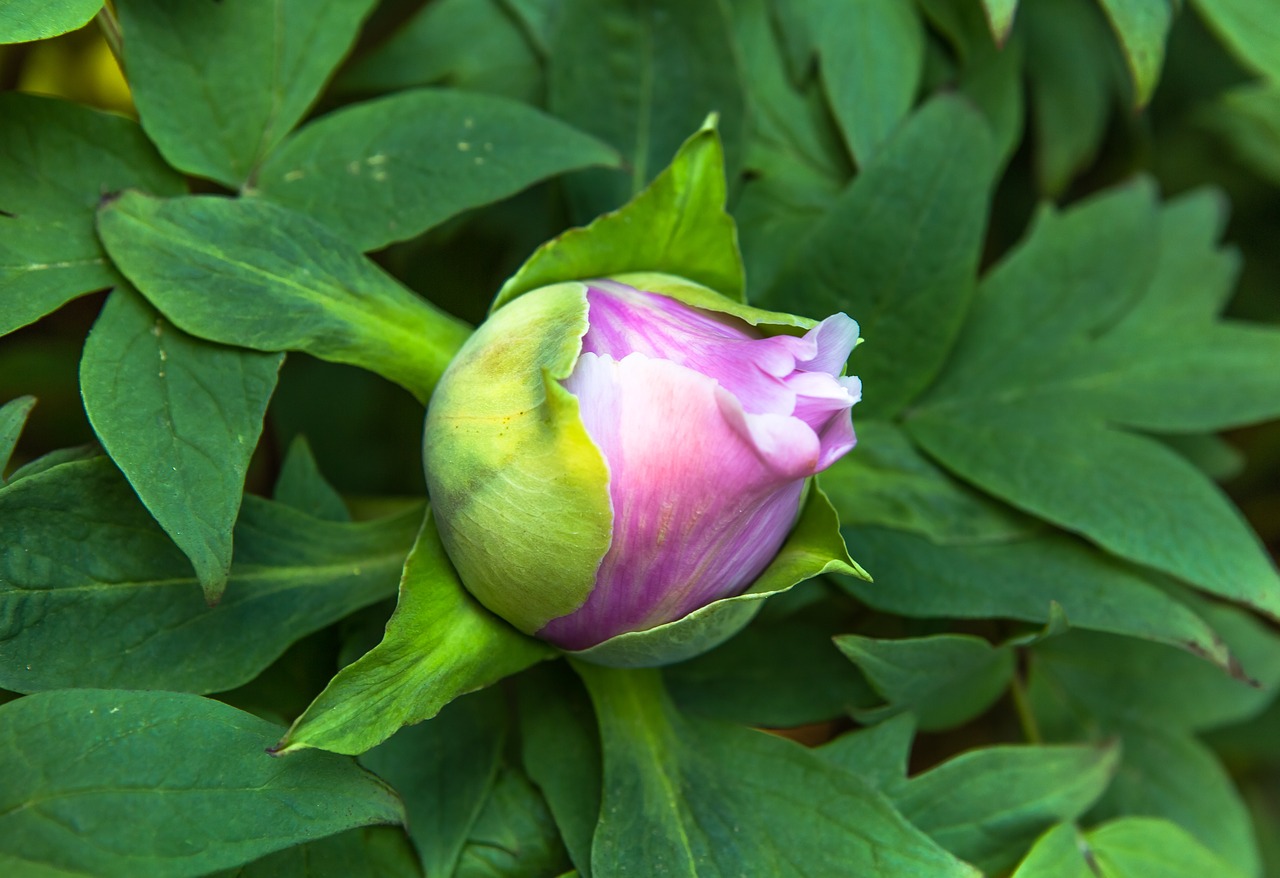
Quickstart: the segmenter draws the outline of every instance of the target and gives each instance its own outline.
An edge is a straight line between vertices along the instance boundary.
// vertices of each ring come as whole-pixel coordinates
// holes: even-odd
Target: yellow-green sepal
[[[522,296],[491,316],[464,345],[439,384],[429,408],[424,437],[424,460],[428,486],[444,546],[470,592],[485,606],[526,633],[534,633],[546,623],[580,608],[593,587],[597,568],[611,541],[612,517],[606,462],[581,422],[577,399],[560,385],[574,368],[587,327],[588,308],[585,285],[565,282]]]

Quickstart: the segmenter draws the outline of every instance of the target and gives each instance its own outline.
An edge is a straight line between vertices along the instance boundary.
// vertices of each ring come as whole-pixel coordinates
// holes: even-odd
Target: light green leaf
[[[896,876],[973,876],[974,870],[945,853],[905,821],[884,798],[851,773],[835,769],[817,755],[792,742],[736,726],[680,717],[667,699],[656,671],[613,670],[575,663],[588,687],[598,716],[604,750],[604,799],[592,853],[592,875],[598,878],[626,875],[772,874],[802,876],[861,875]]]
[[[104,255],[93,228],[93,215],[103,195],[134,186],[160,195],[183,192],[182,178],[167,168],[136,124],[124,118],[51,98],[8,92],[0,95],[0,178],[6,181],[0,197],[0,336],[35,321],[74,298],[114,284],[119,278]]]
[[[305,127],[280,146],[264,163],[253,192],[309,216],[362,250],[378,249],[394,241],[412,238],[464,211],[502,199],[548,177],[591,165],[616,165],[618,158],[611,148],[569,126],[530,107],[502,98],[458,91],[422,90],[399,93],[338,110]]]
[[[1274,81],[1280,81],[1280,21],[1270,0],[1193,0],[1196,10],[1227,45],[1238,59],[1258,73]]]
[[[276,752],[289,753],[312,747],[347,753],[362,753],[385,740],[403,726],[429,719],[456,697],[481,688],[554,655],[552,647],[524,635],[483,608],[465,590],[445,554],[433,520],[429,513],[403,571],[399,601],[381,642],[373,650],[340,671],[277,745]]]
[[[721,2],[686,3],[679,0],[565,0],[559,4],[548,60],[548,107],[553,114],[616,147],[622,155],[628,174],[602,173],[571,180],[569,189],[576,220],[590,219],[631,199],[671,160],[687,136],[711,113],[718,113],[730,178],[738,176],[745,122],[745,98],[729,19]],[[646,270],[665,270],[654,266],[634,266]]]
[[[816,752],[842,769],[858,776],[877,790],[890,795],[905,783],[908,770],[908,762],[916,731],[915,718],[909,713],[903,713],[872,726],[842,735],[819,747]]]
[[[33,396],[23,396],[10,401],[0,407],[0,485],[4,485],[4,474],[9,465],[11,457],[30,413],[37,401]]]
[[[1166,41],[1173,16],[1172,0],[1099,0],[1119,38],[1134,83],[1136,104],[1140,108],[1148,103],[1157,85],[1163,61]]]
[[[393,786],[405,803],[408,831],[427,875],[453,875],[464,846],[495,782],[506,734],[506,709],[501,691],[489,689],[456,700],[430,721],[404,728],[360,758],[360,763]]]
[[[1127,817],[1103,825],[1082,835],[1073,825],[1062,825],[1044,834],[1014,874],[1012,878],[1204,878],[1211,875],[1217,878],[1245,878],[1245,874],[1238,871],[1206,848],[1183,830],[1168,821],[1144,817]]]
[[[1116,769],[1120,752],[1116,746],[1027,746],[996,746],[968,751],[912,779],[889,793],[895,805],[913,823],[949,851],[989,873],[998,873],[1012,865],[1036,835],[1055,822],[1076,819],[1104,792]]]
[[[103,5],[103,0],[3,0],[0,4],[0,44],[28,42],[56,36],[79,28],[88,23]]]
[[[849,2],[814,5],[819,21],[814,24],[823,82],[847,144],[859,165],[864,166],[872,160],[905,117],[915,99],[924,68],[925,31],[914,5],[896,0],[853,0]]]
[[[1264,419],[1280,412],[1280,372],[1267,366],[1280,357],[1280,330],[1211,319],[1230,286],[1235,261],[1215,249],[1221,214],[1215,199],[1192,195],[1159,211],[1147,185],[1109,192],[1060,215],[1044,211],[1028,239],[986,277],[957,350],[939,383],[906,421],[908,433],[947,468],[1018,507],[1085,536],[1111,552],[1280,617],[1280,575],[1237,509],[1200,471],[1161,443],[1122,429],[1201,432]]]
[[[469,332],[465,324],[418,297],[359,254],[356,249],[310,219],[264,201],[202,196],[160,200],[129,192],[99,211],[99,232],[114,261],[144,295],[176,326],[203,339],[265,351],[300,350],[326,360],[362,366],[400,384],[424,401]]]
[[[424,85],[446,85],[466,91],[500,95],[537,105],[545,89],[538,54],[526,36],[525,28],[510,0],[439,0],[424,6],[383,43],[345,67],[334,85],[347,92],[384,93]]]
[[[1010,33],[1018,7],[1018,0],[983,0],[983,9],[988,21],[992,35],[997,44],[1003,45]]]
[[[102,456],[55,465],[14,481],[0,491],[0,632],[0,687],[22,692],[69,687],[158,688],[198,692],[222,691],[246,683],[276,659],[292,642],[394,592],[398,574],[421,518],[421,511],[353,525],[321,521],[274,502],[247,495],[235,531],[236,558],[224,599],[214,608],[204,602],[189,563],[137,501],[136,496],[109,460]]]
[[[957,98],[936,98],[913,115],[859,175],[797,253],[794,264],[762,298],[761,306],[820,315],[843,311],[858,320],[867,343],[858,350],[856,371],[869,391],[859,408],[864,416],[889,417],[902,409],[933,380],[960,328],[973,288],[997,156],[993,139],[982,117]]]
[[[542,245],[503,286],[492,305],[495,310],[525,292],[563,281],[586,280],[636,271],[668,273],[697,282],[732,299],[744,301],[744,277],[733,220],[725,212],[725,172],[722,147],[716,128],[707,125],[685,142],[670,165],[638,195],[616,212],[603,215],[586,227],[573,229]]]
[[[401,822],[403,811],[392,789],[345,758],[313,752],[281,763],[263,753],[263,743],[279,733],[279,727],[215,701],[180,693],[100,690],[65,690],[29,696],[0,706],[0,773],[7,779],[0,793],[0,866],[10,875],[196,876],[250,861],[269,852],[362,825]]]
[[[241,503],[246,473],[284,355],[225,347],[192,338],[163,319],[133,289],[123,286],[110,295],[86,341],[80,367],[80,385],[86,412],[98,438],[156,520],[192,562],[207,600],[217,602],[225,588],[232,561],[232,531]]]
[[[319,469],[306,437],[299,433],[290,445],[283,462],[273,492],[274,500],[326,521],[349,521],[351,516],[341,496],[324,478]]]
[[[1006,690],[1014,670],[1014,655],[1011,649],[994,646],[979,637],[946,634],[929,637],[886,640],[845,634],[835,638],[836,645],[862,672],[887,703],[884,707],[858,712],[860,718],[871,721],[906,711],[915,714],[921,731],[932,731],[957,726],[985,712]]]
[[[164,0],[120,0],[116,5],[123,36],[124,64],[143,128],[172,165],[188,173],[211,179],[234,189],[251,180],[259,165],[305,114],[334,68],[351,47],[374,0],[228,0],[177,6]]]

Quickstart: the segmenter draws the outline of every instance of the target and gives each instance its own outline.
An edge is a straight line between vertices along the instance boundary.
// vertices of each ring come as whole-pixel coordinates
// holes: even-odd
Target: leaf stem
[[[97,22],[106,42],[122,71],[124,70],[123,47],[123,39],[118,20],[115,14],[111,2],[106,2],[96,15]]]
[[[1011,694],[1020,725],[1027,742],[1033,744],[1043,744],[1043,738],[1029,701],[1020,671],[1015,672],[1011,680]]]

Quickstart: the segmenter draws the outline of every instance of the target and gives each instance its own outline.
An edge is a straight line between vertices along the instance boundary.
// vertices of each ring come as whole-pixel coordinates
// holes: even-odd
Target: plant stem
[[[110,2],[104,4],[100,11],[96,14],[96,19],[106,42],[122,71],[124,67],[122,44],[122,36],[118,20]]]
[[[1030,744],[1041,744],[1043,739],[1035,717],[1030,705],[1022,678],[1021,673],[1015,672],[1011,681],[1011,692],[1016,712],[1025,738]]]

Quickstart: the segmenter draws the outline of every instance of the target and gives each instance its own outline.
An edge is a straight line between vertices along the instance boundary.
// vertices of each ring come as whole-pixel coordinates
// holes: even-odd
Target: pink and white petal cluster
[[[650,628],[679,618],[715,600],[737,594],[749,586],[772,561],[795,523],[806,479],[830,466],[855,445],[851,409],[861,396],[859,379],[839,376],[858,337],[858,324],[842,313],[828,318],[802,336],[765,336],[738,319],[693,308],[676,300],[611,281],[594,281],[588,287],[589,325],[575,369],[564,385],[578,400],[583,424],[606,461],[613,518],[612,542],[598,569],[593,589],[580,609],[546,623],[538,635],[568,650],[585,649],[621,633]]]

